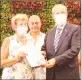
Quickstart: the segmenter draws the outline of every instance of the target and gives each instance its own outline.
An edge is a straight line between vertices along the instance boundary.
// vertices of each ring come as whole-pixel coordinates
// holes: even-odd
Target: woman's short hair
[[[21,13],[17,14],[11,18],[11,25],[13,30],[15,26],[16,28],[17,21],[19,20],[23,20],[21,21],[26,20],[28,24],[28,16],[25,14],[24,14]]]

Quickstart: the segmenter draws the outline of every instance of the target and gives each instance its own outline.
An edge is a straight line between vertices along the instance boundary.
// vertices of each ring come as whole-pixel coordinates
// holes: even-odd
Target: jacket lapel
[[[54,41],[56,29],[56,26],[55,26],[51,34],[51,39],[50,40],[52,41],[51,45],[53,46],[51,46],[53,49],[52,48],[53,52],[52,50],[53,54],[55,52],[54,47]]]
[[[67,23],[62,33],[58,44],[57,51],[55,52],[57,52],[61,45],[64,39],[67,35],[69,31],[69,28]]]

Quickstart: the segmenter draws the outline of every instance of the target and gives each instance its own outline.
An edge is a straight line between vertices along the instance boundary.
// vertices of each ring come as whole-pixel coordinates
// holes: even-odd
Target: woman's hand
[[[27,55],[25,52],[21,51],[21,53],[20,51],[17,57],[17,60],[18,62],[24,59]]]

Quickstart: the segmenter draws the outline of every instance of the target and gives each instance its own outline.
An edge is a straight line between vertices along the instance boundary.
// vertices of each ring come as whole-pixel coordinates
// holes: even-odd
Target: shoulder
[[[10,37],[6,37],[4,40],[5,44],[6,43],[10,41]]]
[[[10,39],[13,39],[15,37],[13,36],[8,36],[10,37],[6,37],[3,42],[3,44],[9,44],[10,43]]]
[[[7,45],[8,47],[10,40],[8,36],[7,38],[5,38],[2,44],[1,49],[3,49],[7,48]]]
[[[56,27],[57,26],[52,27],[48,32],[48,33],[51,32],[55,31]]]
[[[56,30],[56,26],[52,27],[51,30],[50,28],[46,34],[46,37],[49,33],[50,35],[54,34],[55,30]]]
[[[70,29],[75,31],[76,30],[80,29],[80,26],[75,24],[67,23],[67,24]]]
[[[41,37],[42,36],[45,36],[46,34],[42,32],[40,32]]]
[[[71,34],[79,37],[81,36],[81,26],[73,24],[69,24],[67,25],[69,28],[69,33],[73,33]]]
[[[39,37],[43,39],[45,38],[46,34],[42,32],[41,31]]]

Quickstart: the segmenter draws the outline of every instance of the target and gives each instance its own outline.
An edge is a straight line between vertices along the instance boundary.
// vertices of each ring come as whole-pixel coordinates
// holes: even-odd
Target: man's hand
[[[41,53],[44,57],[45,59],[46,57],[46,51],[41,51]]]
[[[45,66],[46,68],[50,68],[54,66],[56,63],[56,62],[55,58],[53,58],[47,61]]]

